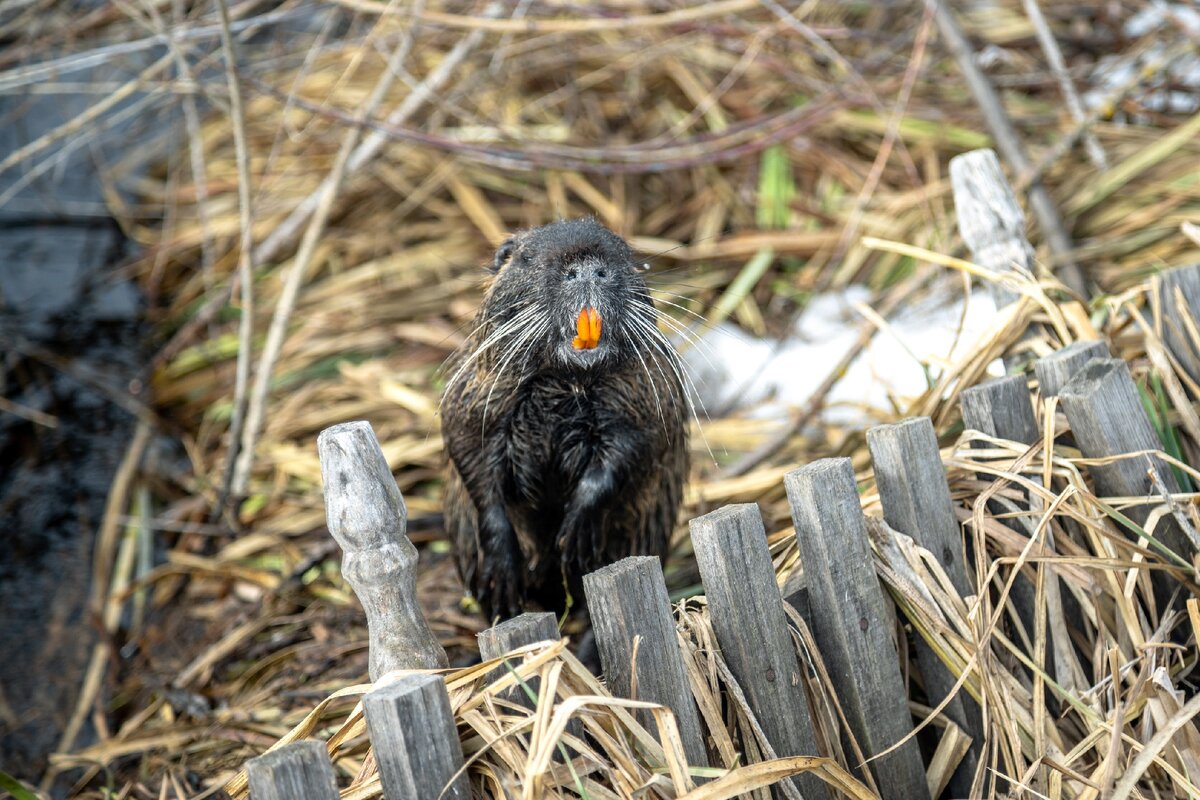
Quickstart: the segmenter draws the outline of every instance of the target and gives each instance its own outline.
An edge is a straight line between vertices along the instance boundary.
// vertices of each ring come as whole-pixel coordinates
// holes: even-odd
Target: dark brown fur
[[[517,234],[500,248],[494,265],[498,273],[476,317],[474,331],[452,361],[443,406],[443,436],[450,461],[446,486],[445,517],[463,579],[490,619],[512,616],[531,605],[562,612],[569,592],[581,604],[581,578],[588,572],[632,554],[665,556],[688,469],[686,403],[679,360],[654,323],[656,313],[632,251],[622,239],[592,220],[557,223]],[[604,324],[599,348],[582,352],[571,347],[576,316],[585,304],[599,310]]]

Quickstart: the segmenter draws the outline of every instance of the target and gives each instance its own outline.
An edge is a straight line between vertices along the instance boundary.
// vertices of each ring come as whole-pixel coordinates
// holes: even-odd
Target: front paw
[[[492,622],[508,619],[518,615],[522,612],[524,583],[523,577],[524,571],[515,547],[496,550],[485,555],[481,567],[481,582],[484,588],[485,606],[489,611]]]
[[[479,578],[481,600],[493,621],[497,618],[508,619],[521,613],[525,586],[523,560],[516,535],[507,518],[500,509],[495,509],[481,520],[484,546],[480,555]]]

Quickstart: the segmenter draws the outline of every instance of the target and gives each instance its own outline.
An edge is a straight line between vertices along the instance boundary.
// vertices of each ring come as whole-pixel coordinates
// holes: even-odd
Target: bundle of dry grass
[[[944,279],[959,250],[945,169],[949,156],[990,143],[986,125],[923,8],[815,2],[790,11],[775,3],[734,0],[693,6],[415,3],[336,2],[262,13],[254,2],[233,5],[223,44],[221,16],[204,3],[177,21],[194,35],[141,76],[139,87],[171,72],[188,122],[186,140],[156,180],[140,182],[143,207],[167,209],[160,222],[124,208],[127,229],[149,246],[138,268],[164,336],[153,376],[154,403],[182,436],[191,470],[173,486],[137,471],[149,433],[132,444],[96,554],[107,638],[82,695],[81,715],[102,707],[99,743],[57,756],[58,767],[85,766],[81,786],[105,782],[120,796],[210,797],[253,755],[288,735],[321,735],[354,783],[346,797],[377,796],[354,687],[365,673],[364,631],[323,525],[315,436],[325,426],[351,419],[370,419],[408,503],[424,566],[418,589],[427,618],[451,652],[469,650],[482,620],[464,604],[440,535],[439,365],[460,341],[481,292],[481,265],[509,229],[590,213],[626,236],[650,258],[665,311],[733,320],[754,333],[783,334],[813,292],[863,282],[875,288],[882,315]],[[902,609],[989,712],[988,796],[1031,784],[1050,797],[1159,796],[1194,790],[1194,764],[1163,730],[1195,731],[1177,712],[1195,653],[1172,646],[1169,632],[1187,621],[1162,615],[1134,566],[1157,563],[1194,591],[1184,567],[1127,539],[1114,500],[1094,497],[1077,453],[1054,439],[1063,422],[1041,407],[1046,447],[959,438],[956,397],[1005,352],[1047,353],[1075,339],[1101,336],[1134,365],[1168,449],[1186,473],[1200,433],[1163,385],[1187,383],[1147,358],[1157,344],[1137,318],[1147,273],[1195,259],[1196,247],[1178,228],[1200,214],[1196,183],[1198,117],[1179,119],[1148,108],[1146,88],[1195,47],[1179,24],[1133,38],[1120,32],[1124,17],[1052,22],[1080,82],[1094,75],[1091,48],[1106,47],[1142,70],[1137,81],[1104,89],[1113,111],[1149,124],[1069,120],[1021,3],[1002,1],[959,19],[981,48],[996,56],[989,72],[1035,159],[1016,184],[1045,180],[1077,245],[1073,255],[1106,292],[1088,307],[1036,286],[964,363],[931,365],[930,391],[875,411],[880,420],[927,413],[943,436],[954,496],[974,545],[981,584],[975,600],[960,598],[903,536],[876,537],[879,572]],[[552,704],[530,719],[498,702],[476,667],[447,675],[474,781],[493,790],[527,784],[555,797],[677,793],[667,751],[612,700],[587,706],[585,726],[600,745],[577,770],[546,766]],[[796,561],[780,477],[787,467],[824,455],[849,455],[863,472],[865,510],[876,512],[862,436],[799,409],[789,426],[735,415],[703,422],[687,515],[730,501],[757,501],[765,512],[781,577]],[[694,684],[728,776],[698,789],[696,797],[728,796],[810,764],[763,765],[749,718],[730,687],[700,599],[679,609]],[[1070,683],[1047,680],[1044,630],[1014,631],[1008,589],[1018,559],[1032,575],[1055,574],[1086,612],[1068,627],[1076,647]],[[820,730],[835,759],[815,767],[853,796],[871,796],[853,754],[842,753],[831,691],[801,626],[799,645],[813,668]],[[528,655],[523,674],[540,673],[556,703],[606,693],[561,647]],[[997,521],[985,502],[1021,489],[1042,498],[1046,512],[1023,534]],[[283,45],[251,39],[267,15],[297,12],[307,24]],[[681,528],[669,579],[679,598],[695,594],[695,569]],[[1086,129],[1109,159],[1105,170],[1069,146]],[[129,13],[143,29],[162,30],[155,2],[111,13]],[[152,568],[136,555],[154,536],[167,543],[166,563]],[[921,738],[931,748],[955,735],[935,716]],[[132,604],[158,611],[123,628],[121,612]],[[136,648],[105,684],[109,661],[127,641]],[[216,108],[205,117],[187,100],[198,85]],[[213,71],[236,49],[242,69]],[[1050,531],[1061,548],[1056,556],[1041,551]],[[1045,712],[1044,695],[1062,703],[1058,717]],[[1047,334],[1020,340],[1031,321]]]

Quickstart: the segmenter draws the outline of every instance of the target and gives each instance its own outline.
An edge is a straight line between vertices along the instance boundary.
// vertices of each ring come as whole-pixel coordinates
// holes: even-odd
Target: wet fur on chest
[[[641,421],[621,391],[624,381],[591,382],[545,376],[534,379],[516,400],[507,431],[506,500],[512,514],[521,521],[516,528],[524,551],[531,561],[540,561],[543,555],[561,550],[557,538],[566,508],[581,490],[611,494],[615,503],[635,482],[649,478],[641,467],[656,455],[655,440],[640,429]],[[584,486],[589,467],[602,458],[630,466],[612,476],[609,486]],[[609,517],[607,507],[595,507],[596,517],[584,530],[562,532],[567,535],[602,535]]]

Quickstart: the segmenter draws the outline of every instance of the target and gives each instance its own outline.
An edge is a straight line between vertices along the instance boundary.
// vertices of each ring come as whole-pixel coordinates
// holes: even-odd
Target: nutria
[[[509,617],[533,606],[561,613],[569,603],[582,604],[582,576],[628,555],[665,556],[688,470],[687,404],[680,359],[656,325],[657,312],[632,249],[622,238],[591,219],[559,222],[518,233],[500,246],[490,270],[495,276],[464,345],[451,358],[442,409],[443,437],[449,457],[444,516],[463,580],[490,620]]]

